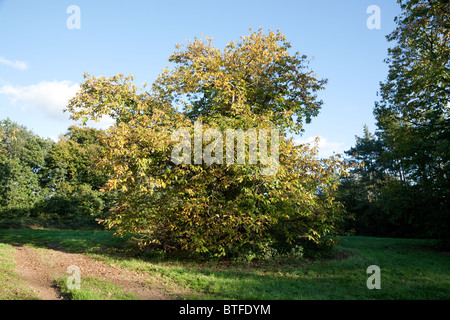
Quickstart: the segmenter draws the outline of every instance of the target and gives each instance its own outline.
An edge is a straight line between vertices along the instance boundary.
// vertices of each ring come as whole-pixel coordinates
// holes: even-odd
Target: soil
[[[123,291],[133,293],[138,299],[145,300],[168,300],[174,298],[163,286],[148,282],[150,275],[144,272],[130,271],[118,266],[110,265],[105,262],[96,260],[83,254],[70,253],[59,250],[49,249],[36,249],[25,246],[15,246],[16,272],[28,285],[35,293],[40,300],[64,300],[55,283],[55,279],[65,277],[69,277],[71,274],[67,272],[69,266],[76,266],[80,269],[81,282],[84,277],[91,276],[100,279],[109,281],[123,288]]]

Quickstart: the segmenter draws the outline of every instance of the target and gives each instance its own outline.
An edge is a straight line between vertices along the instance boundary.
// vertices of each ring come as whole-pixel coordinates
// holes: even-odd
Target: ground
[[[144,300],[162,300],[171,299],[171,296],[162,288],[153,287],[145,283],[149,276],[148,273],[132,271],[96,260],[83,254],[69,253],[60,250],[50,249],[38,249],[26,246],[15,246],[16,273],[20,276],[36,295],[40,300],[62,300],[63,297],[54,280],[56,279],[71,276],[67,272],[67,268],[72,265],[80,267],[82,277],[93,277],[109,281],[123,288],[124,292],[128,292],[133,294],[138,298]]]
[[[441,250],[436,240],[378,238],[374,237],[341,237],[337,246],[330,254],[305,257],[276,256],[264,261],[257,261],[245,256],[237,260],[229,259],[207,260],[168,255],[158,251],[139,250],[126,239],[113,236],[112,232],[97,230],[17,229],[0,229],[0,300],[27,300],[32,299],[55,300],[67,299],[74,300],[119,300],[140,299],[163,300],[173,299],[258,300],[448,300],[450,296],[450,252]],[[70,266],[80,267],[81,290],[68,291],[66,284],[70,274],[66,272]],[[373,264],[380,268],[381,290],[370,290],[367,284],[370,275],[367,271]]]

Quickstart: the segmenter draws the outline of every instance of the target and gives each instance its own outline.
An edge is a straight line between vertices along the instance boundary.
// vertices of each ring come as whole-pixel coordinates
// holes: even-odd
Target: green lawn
[[[103,280],[88,276],[89,277],[83,277],[82,281],[83,285],[80,289],[68,289],[65,278],[56,279],[56,283],[60,288],[61,292],[65,299],[72,300],[137,300],[138,298],[132,294],[123,292],[122,288],[115,285],[108,281]]]
[[[70,252],[86,253],[97,258],[129,269],[146,271],[151,275],[149,280],[187,288],[194,293],[183,297],[189,299],[350,299],[450,299],[450,254],[434,250],[432,240],[394,239],[366,237],[342,237],[336,251],[336,258],[310,260],[306,259],[288,260],[278,260],[256,263],[240,263],[225,261],[211,261],[207,262],[169,258],[138,258],[130,254],[124,240],[114,238],[110,232],[102,231],[85,231],[45,230],[0,230],[0,257],[5,257],[12,249],[11,244],[25,244],[43,248],[61,247]],[[365,272],[370,265],[378,265],[381,271],[381,289],[369,290],[365,284],[369,275]],[[0,270],[6,269],[11,273],[11,265],[15,262],[0,258]],[[87,295],[85,299],[95,299],[95,295]],[[96,290],[106,284],[99,283]],[[84,299],[82,294],[74,299]],[[96,279],[89,279],[96,286]],[[0,295],[2,299],[8,298],[4,295]],[[124,300],[131,297],[124,295]],[[13,277],[13,281],[19,280]]]

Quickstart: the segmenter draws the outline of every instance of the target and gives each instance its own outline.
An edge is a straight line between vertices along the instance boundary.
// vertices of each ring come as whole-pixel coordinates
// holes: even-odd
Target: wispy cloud
[[[305,139],[298,138],[294,140],[298,144],[315,144],[316,138],[318,138],[318,142],[319,154],[322,157],[326,158],[331,156],[334,154],[341,154],[342,156],[344,149],[345,151],[345,144],[341,142],[336,142],[330,141],[326,138],[319,136],[317,137],[309,137]]]
[[[12,67],[16,69],[23,70],[27,70],[28,68],[28,66],[26,62],[20,61],[15,61],[9,60],[5,58],[0,56],[0,64],[1,64]]]

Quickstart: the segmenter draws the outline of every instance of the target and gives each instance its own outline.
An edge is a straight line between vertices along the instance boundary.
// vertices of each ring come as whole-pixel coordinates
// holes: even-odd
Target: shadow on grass
[[[0,243],[5,243],[13,245],[27,245],[39,248],[43,248],[72,253],[99,253],[103,254],[108,253],[112,254],[123,249],[127,246],[127,240],[113,236],[113,232],[100,230],[70,230],[48,229],[0,229]]]
[[[72,253],[80,253],[97,254],[123,262],[126,268],[139,269],[156,276],[158,280],[169,283],[173,282],[215,299],[301,299],[311,297],[311,293],[305,295],[306,291],[310,292],[322,287],[328,287],[327,280],[329,276],[317,268],[311,261],[304,259],[285,261],[277,260],[254,263],[242,263],[225,260],[217,260],[205,261],[176,257],[153,256],[139,252],[126,239],[115,237],[112,232],[99,230],[24,229],[0,229],[0,243],[6,243],[12,245],[24,245]],[[348,257],[345,255],[340,255],[338,261]]]

